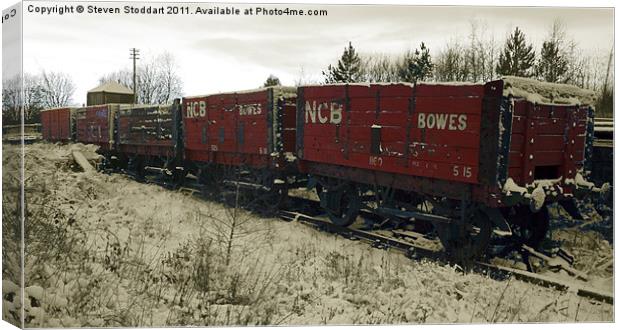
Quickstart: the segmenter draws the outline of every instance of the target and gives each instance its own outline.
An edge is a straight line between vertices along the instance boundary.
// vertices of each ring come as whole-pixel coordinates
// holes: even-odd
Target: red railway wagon
[[[119,111],[116,113],[117,139],[116,137],[117,151],[126,155],[133,155],[166,159],[172,159],[176,154],[176,138],[178,128],[176,122],[177,115],[176,112],[178,108],[173,105],[135,105],[133,106],[121,106]]]
[[[41,111],[42,136],[44,140],[55,142],[64,142],[71,141],[73,137],[73,115],[75,108],[67,107],[61,107],[63,108],[46,109]]]
[[[587,126],[593,112],[587,106],[550,104],[537,104],[505,94],[503,80],[481,84],[346,84],[300,87],[298,91],[297,122],[297,153],[301,171],[310,174],[316,182],[321,203],[334,223],[347,226],[354,222],[363,204],[390,218],[405,218],[433,224],[449,253],[464,256],[467,260],[483,251],[495,226],[507,232],[519,226],[523,242],[534,246],[540,243],[548,228],[548,215],[544,204],[553,201],[572,201],[572,192],[578,190],[593,190],[593,186],[583,179],[584,161],[588,142],[593,137]]]
[[[75,127],[76,141],[83,143],[88,143],[98,145],[104,153],[108,153],[114,149],[114,125],[113,121],[115,113],[119,110],[120,104],[107,104],[103,105],[96,105],[75,109]]]
[[[295,92],[294,88],[278,87],[270,87],[256,90],[201,96],[184,97],[183,102],[184,147],[185,159],[194,162],[236,166],[242,165],[254,168],[263,168],[286,167],[285,153],[294,153],[295,135]]]
[[[462,189],[479,182],[480,167],[489,167],[481,157],[487,147],[480,143],[482,135],[497,135],[500,127],[483,124],[482,118],[498,123],[500,111],[482,105],[491,101],[498,103],[502,93],[501,86],[491,85],[469,85],[459,86],[437,85],[385,84],[361,85],[351,84],[329,86],[301,87],[299,92],[298,113],[298,133],[297,156],[303,160],[302,167],[309,173],[337,177],[343,176],[370,184],[391,185],[389,181],[396,179],[394,184],[403,189],[460,197]],[[443,187],[431,183],[431,179],[447,184]],[[488,159],[494,166],[498,159]],[[384,178],[375,174],[391,174]]]

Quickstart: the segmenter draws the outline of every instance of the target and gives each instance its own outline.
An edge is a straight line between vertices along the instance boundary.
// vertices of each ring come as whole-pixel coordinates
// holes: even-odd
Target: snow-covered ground
[[[413,261],[400,254],[373,248],[366,244],[321,232],[298,223],[287,223],[273,218],[263,218],[182,192],[167,190],[155,185],[143,184],[118,174],[82,173],[72,164],[71,149],[81,150],[89,159],[94,157],[92,146],[37,143],[26,147],[26,191],[28,204],[26,230],[26,325],[33,327],[118,327],[182,325],[252,325],[445,323],[613,321],[613,306],[580,297],[571,292],[561,292],[513,280],[497,281],[479,274],[464,274],[456,269],[429,261]],[[19,307],[19,293],[11,279],[18,278],[18,269],[3,257],[3,316],[5,320],[14,318]],[[16,249],[7,243],[15,230],[3,221],[5,255]],[[8,145],[3,152],[4,169],[14,155]],[[4,194],[3,207],[9,204],[11,195]],[[11,173],[3,173],[6,183]]]

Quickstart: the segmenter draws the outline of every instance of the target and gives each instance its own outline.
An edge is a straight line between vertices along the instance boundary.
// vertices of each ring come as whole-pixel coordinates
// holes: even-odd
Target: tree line
[[[486,35],[487,27],[482,23],[473,21],[471,25],[471,32],[466,40],[452,39],[432,57],[428,48],[423,42],[414,50],[409,50],[400,56],[392,56],[384,54],[359,54],[350,42],[336,64],[328,66],[322,73],[324,83],[345,82],[388,82],[403,81],[412,83],[418,81],[448,81],[483,82],[509,75],[533,78],[543,81],[576,85],[583,88],[598,90],[604,85],[602,72],[607,72],[608,68],[604,67],[592,56],[584,56],[575,41],[567,37],[563,24],[559,21],[554,22],[547,37],[537,52],[532,43],[528,43],[525,33],[517,26],[499,48],[493,36]]]
[[[63,107],[73,105],[73,95],[76,89],[72,79],[67,73],[42,71],[37,74],[24,73],[23,80],[19,75],[4,80],[2,94],[3,98],[2,117],[4,124],[19,124],[21,120],[19,105],[23,105],[24,123],[40,123],[40,111],[44,109]],[[172,54],[165,52],[148,58],[138,65],[136,71],[136,103],[143,104],[162,104],[171,103],[174,99],[182,96],[182,81],[178,73],[178,66]],[[126,69],[116,71],[105,74],[98,78],[98,83],[116,82],[128,88],[133,90],[133,71]],[[23,85],[23,94],[19,92]]]
[[[25,123],[33,123],[40,122],[40,110],[46,108],[53,108],[65,106],[71,103],[72,96],[75,91],[75,86],[70,76],[64,73],[58,72],[48,72],[44,70],[37,74],[24,73],[23,78],[19,75],[11,77],[3,81],[2,100],[2,115],[3,123],[8,124],[19,124],[21,120],[19,106],[22,105],[24,110],[23,114]],[[23,94],[19,92],[23,86]]]
[[[136,71],[136,103],[141,104],[164,104],[171,103],[174,99],[182,96],[182,81],[178,73],[178,66],[173,55],[167,51],[145,60],[138,65]],[[103,84],[109,82],[115,82],[133,90],[133,72],[128,69],[123,69],[103,75],[98,79],[99,84]]]
[[[562,22],[556,19],[551,26],[545,39],[538,48],[529,42],[524,31],[517,26],[500,45],[488,31],[490,31],[483,21],[471,21],[469,35],[465,38],[453,38],[432,55],[424,41],[415,49],[405,51],[400,55],[380,54],[360,54],[350,41],[336,63],[328,65],[321,73],[322,81],[309,81],[302,67],[295,85],[312,83],[397,82],[443,81],[484,82],[508,75],[527,77],[549,82],[570,84],[596,91],[598,95],[596,107],[598,116],[611,116],[613,112],[613,48],[609,54],[584,55],[577,43],[568,36]],[[26,122],[38,122],[40,109],[71,105],[75,86],[70,76],[64,73],[43,71],[38,74],[24,74],[23,82],[19,76],[8,79],[3,82],[3,123],[19,123],[20,117],[18,105],[24,104],[24,118]],[[178,66],[172,54],[165,52],[139,62],[136,74],[136,102],[142,104],[157,104],[170,103],[175,98],[182,96],[182,81],[178,73]],[[133,90],[133,73],[127,68],[101,75],[97,82],[101,84],[114,81]],[[281,85],[279,78],[271,74],[262,86]],[[24,89],[23,100],[19,91],[22,84]]]
[[[611,116],[613,112],[613,86],[612,49],[608,56],[584,56],[577,43],[566,35],[565,28],[561,21],[556,20],[552,25],[538,52],[532,43],[528,42],[524,31],[517,27],[506,37],[501,48],[491,35],[486,34],[488,30],[484,23],[471,21],[469,37],[464,40],[453,39],[442,49],[433,56],[423,41],[417,49],[405,51],[401,56],[392,56],[384,54],[359,54],[350,41],[335,65],[328,65],[321,73],[324,83],[387,82],[452,81],[459,82],[483,82],[510,75],[532,78],[548,82],[570,84],[596,91],[598,95],[597,114]],[[308,83],[300,78],[298,84]]]

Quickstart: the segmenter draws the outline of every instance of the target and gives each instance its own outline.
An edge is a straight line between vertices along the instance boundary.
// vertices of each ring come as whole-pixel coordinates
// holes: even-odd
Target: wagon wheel
[[[145,162],[143,158],[139,156],[135,156],[131,161],[132,168],[130,168],[134,171],[136,180],[140,182],[142,182],[146,180],[146,172],[144,168],[145,166]]]
[[[288,197],[288,185],[285,183],[280,184],[272,182],[270,183],[265,183],[264,186],[267,190],[260,189],[254,190],[251,194],[251,199],[249,203],[260,212],[267,214],[274,214],[280,209],[284,207]]]
[[[465,227],[461,228],[454,224],[439,224],[436,226],[440,239],[449,258],[458,263],[464,265],[468,265],[475,260],[483,256],[486,249],[489,244],[492,232],[492,223],[489,217],[484,211],[478,209],[467,216]]]
[[[220,196],[221,192],[222,181],[223,179],[218,170],[215,166],[211,166],[207,167],[201,167],[196,174],[198,178],[198,182],[201,188],[201,192],[204,197],[214,198],[216,199]]]
[[[183,185],[185,182],[186,177],[188,173],[188,170],[184,169],[182,170],[174,168],[172,170],[172,178],[171,180],[174,187],[177,188]]]
[[[513,230],[513,236],[516,240],[517,245],[524,244],[535,249],[538,249],[548,233],[550,224],[550,219],[548,209],[543,206],[538,212],[534,213],[531,212],[528,206],[520,206],[514,208],[510,214],[508,214],[507,219]]]
[[[331,222],[339,226],[345,227],[354,223],[359,213],[362,203],[360,190],[355,185],[347,185],[338,189],[329,189],[322,188],[322,193],[320,193],[321,204],[326,211],[329,217]]]
[[[275,213],[284,206],[288,196],[288,186],[286,178],[278,178],[268,171],[257,171],[249,170],[241,176],[237,176],[236,180],[254,185],[254,187],[248,187],[241,189],[240,193],[243,206],[264,214],[271,214]]]
[[[272,188],[272,190],[275,196],[275,202],[274,204],[277,210],[283,208],[288,200],[288,191],[289,189],[287,180],[283,180],[286,182],[283,184],[275,184]]]
[[[530,253],[520,246],[526,245],[536,250],[539,249],[549,230],[550,223],[550,219],[547,207],[543,206],[538,212],[532,213],[529,206],[520,206],[511,209],[507,217],[513,233],[513,247],[503,252],[505,253],[513,249],[519,251],[523,262],[526,266],[528,271],[534,272],[534,268],[530,261]]]

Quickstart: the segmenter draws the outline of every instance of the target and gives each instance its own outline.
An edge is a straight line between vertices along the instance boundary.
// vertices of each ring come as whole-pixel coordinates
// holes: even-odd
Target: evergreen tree
[[[359,56],[356,52],[350,41],[347,48],[345,48],[344,52],[336,67],[329,65],[326,71],[321,72],[325,78],[325,83],[347,83],[358,82],[361,77],[361,61]]]
[[[279,78],[273,75],[269,75],[269,76],[263,85],[263,87],[278,86],[282,85],[281,84]]]
[[[568,69],[568,61],[561,50],[559,41],[555,39],[551,39],[544,42],[541,51],[541,56],[536,67],[537,75],[542,79],[549,82],[563,82],[563,77]]]
[[[509,75],[527,77],[531,77],[534,73],[532,72],[535,64],[535,52],[532,45],[526,45],[525,34],[516,27],[514,33],[510,35],[506,41],[503,52],[500,55],[498,64],[496,68],[497,73],[501,75]]]
[[[400,80],[408,82],[415,83],[419,80],[422,81],[431,76],[434,66],[432,63],[429,49],[428,49],[422,41],[419,51],[417,48],[413,53],[409,51],[406,53],[402,62],[398,73]]]

